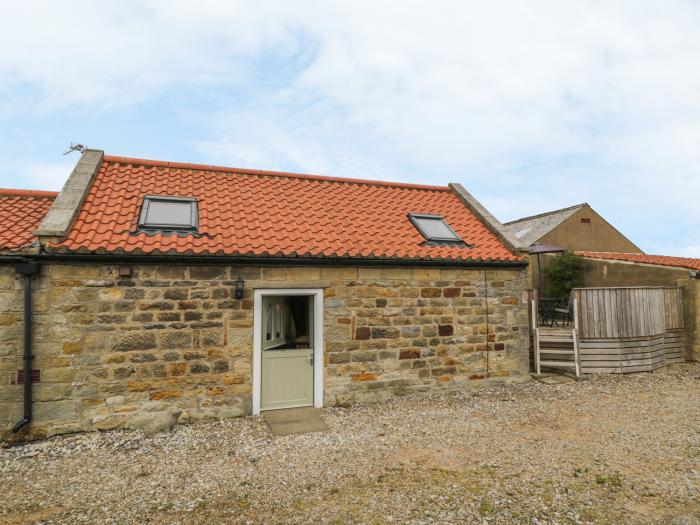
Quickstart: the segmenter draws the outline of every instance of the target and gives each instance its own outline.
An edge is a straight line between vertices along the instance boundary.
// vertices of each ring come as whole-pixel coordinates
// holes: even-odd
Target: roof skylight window
[[[139,221],[139,228],[144,229],[175,231],[196,231],[198,226],[198,213],[196,199],[189,197],[161,196],[145,196]]]
[[[462,239],[459,236],[447,223],[441,216],[437,215],[409,213],[408,217],[421,234],[430,242],[446,242],[461,243]]]

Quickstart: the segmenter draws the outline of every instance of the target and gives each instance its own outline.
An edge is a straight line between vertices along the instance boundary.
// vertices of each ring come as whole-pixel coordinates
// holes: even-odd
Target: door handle
[[[308,357],[310,367],[314,365],[314,356],[312,353],[312,355]]]

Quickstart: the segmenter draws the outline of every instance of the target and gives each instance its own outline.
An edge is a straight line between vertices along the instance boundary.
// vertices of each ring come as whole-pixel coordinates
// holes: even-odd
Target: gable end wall
[[[620,232],[611,225],[589,206],[584,206],[537,241],[543,244],[560,246],[570,250],[637,253],[643,252]],[[588,224],[581,223],[581,218],[588,218],[592,221]]]

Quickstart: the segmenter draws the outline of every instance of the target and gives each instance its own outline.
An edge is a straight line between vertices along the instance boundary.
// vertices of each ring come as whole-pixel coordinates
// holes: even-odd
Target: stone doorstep
[[[272,410],[263,412],[263,416],[270,430],[274,435],[279,436],[304,433],[321,432],[327,431],[329,428],[326,423],[321,420],[320,415],[321,410],[313,407],[302,407],[300,408],[284,409]]]
[[[546,384],[553,385],[563,384],[575,382],[576,380],[575,376],[566,374],[561,374],[545,373],[538,375],[533,373],[531,374],[532,378],[539,382]]]

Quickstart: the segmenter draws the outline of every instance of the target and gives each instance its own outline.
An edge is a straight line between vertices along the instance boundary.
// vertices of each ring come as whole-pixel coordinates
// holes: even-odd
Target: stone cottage
[[[528,325],[525,286],[526,260],[514,253],[514,246],[500,224],[459,183],[443,187],[336,178],[113,157],[96,150],[86,150],[60,193],[22,192],[0,193],[1,246],[0,263],[0,430],[4,438],[33,438],[70,432],[130,427],[160,411],[181,410],[180,422],[227,418],[284,407],[340,405],[380,400],[416,392],[435,392],[528,378]]]

